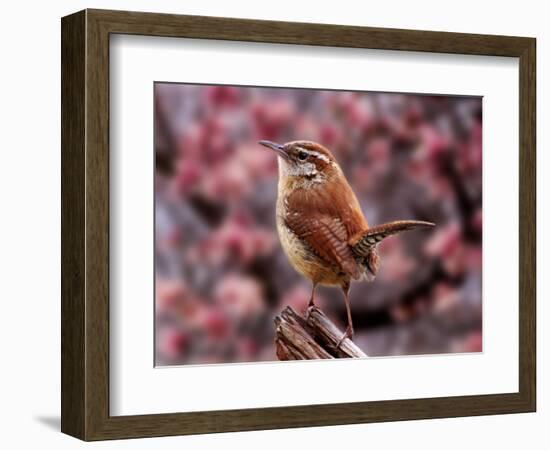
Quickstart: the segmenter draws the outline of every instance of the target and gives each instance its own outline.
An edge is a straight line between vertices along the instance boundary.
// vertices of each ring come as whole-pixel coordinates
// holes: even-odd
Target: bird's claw
[[[353,336],[353,330],[352,328],[348,326],[342,337],[341,337],[336,346],[336,349],[339,349],[344,340],[349,338],[351,340]]]
[[[315,305],[311,303],[307,306],[305,317],[306,322],[308,322],[311,315],[312,310],[315,308]]]

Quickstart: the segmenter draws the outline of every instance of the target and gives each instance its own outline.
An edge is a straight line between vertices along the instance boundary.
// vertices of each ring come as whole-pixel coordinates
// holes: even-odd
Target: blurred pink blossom
[[[433,289],[433,293],[435,300],[435,304],[433,310],[436,313],[442,314],[450,310],[455,307],[460,300],[459,296],[456,290],[448,284],[443,282],[439,282]]]
[[[239,94],[241,91],[236,87],[220,85],[221,86],[206,86],[204,91],[207,101],[211,106],[216,107],[236,107],[239,103]]]
[[[231,260],[238,261],[242,264],[250,264],[255,258],[269,254],[273,250],[276,238],[273,231],[269,231],[253,224],[248,223],[244,217],[237,214],[229,218],[215,231],[205,240],[201,241],[194,246],[190,252],[190,258],[196,262],[203,261],[207,261],[215,265],[221,264]]]
[[[200,321],[201,329],[205,331],[209,337],[215,340],[222,340],[226,338],[230,332],[231,324],[230,318],[219,308],[208,308],[201,316]]]
[[[435,257],[439,257],[445,270],[451,275],[455,276],[464,272],[467,268],[467,249],[461,238],[461,233],[459,223],[453,222],[438,230],[428,242],[426,248],[428,255]]]
[[[157,336],[157,348],[164,358],[172,361],[176,361],[180,358],[182,353],[186,352],[191,342],[189,334],[180,330],[170,329],[163,329]]]
[[[480,352],[483,350],[482,345],[483,341],[481,332],[477,331],[472,331],[474,332],[469,333],[465,339],[457,345],[456,345],[454,350],[458,352]]]
[[[252,116],[255,121],[258,135],[261,139],[276,140],[277,136],[280,135],[283,129],[290,121],[293,115],[293,107],[292,103],[286,100],[279,99],[271,102],[269,104],[257,102],[251,106]]]
[[[403,247],[401,238],[398,237],[390,239],[383,243],[384,244],[380,249],[381,268],[377,278],[387,282],[396,282],[405,280],[416,268],[414,261],[410,256],[406,254]]]
[[[251,317],[263,311],[263,303],[264,301],[262,288],[258,281],[250,277],[236,274],[232,274],[223,278],[216,287],[214,297],[217,303],[232,316],[238,317],[242,319]]]

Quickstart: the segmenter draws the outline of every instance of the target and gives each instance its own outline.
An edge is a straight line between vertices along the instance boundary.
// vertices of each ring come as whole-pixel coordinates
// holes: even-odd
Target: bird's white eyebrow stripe
[[[312,155],[322,160],[328,164],[330,162],[329,158],[325,155],[321,153],[303,148],[301,147],[299,147],[299,149],[304,151],[311,155]]]

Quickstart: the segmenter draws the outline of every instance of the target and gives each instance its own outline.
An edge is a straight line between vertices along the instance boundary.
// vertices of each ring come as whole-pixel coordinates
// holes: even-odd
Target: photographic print
[[[155,129],[155,362],[157,366],[354,357],[371,357],[482,352],[482,97],[292,88],[189,84],[158,82],[154,84]]]

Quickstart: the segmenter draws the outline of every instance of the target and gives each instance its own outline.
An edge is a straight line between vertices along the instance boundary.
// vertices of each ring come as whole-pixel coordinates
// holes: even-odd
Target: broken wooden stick
[[[349,358],[363,358],[368,356],[348,338],[343,340],[338,348],[337,345],[344,333],[336,327],[320,309],[314,306],[310,308],[306,319],[295,312],[291,307],[287,306],[275,319],[276,331],[276,340],[275,338],[277,356],[279,360],[297,360],[320,359]]]

